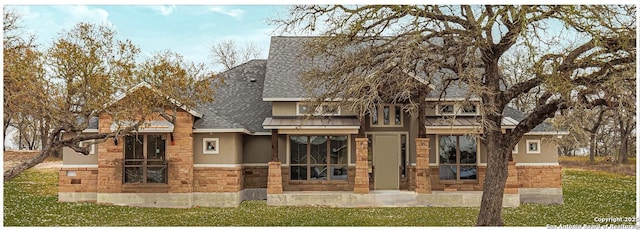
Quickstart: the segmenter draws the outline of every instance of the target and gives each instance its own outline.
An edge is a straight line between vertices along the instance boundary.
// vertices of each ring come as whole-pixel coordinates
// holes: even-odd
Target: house
[[[268,59],[249,61],[223,73],[225,81],[216,91],[216,101],[193,109],[179,109],[174,124],[159,118],[150,118],[148,124],[132,135],[125,136],[93,146],[90,155],[79,154],[68,148],[63,150],[63,166],[59,173],[59,201],[69,202],[88,201],[120,205],[163,207],[215,206],[220,207],[238,206],[243,200],[266,199],[268,205],[386,206],[479,206],[486,168],[488,149],[478,141],[478,134],[482,128],[476,121],[479,111],[477,101],[465,105],[457,104],[465,89],[451,89],[444,101],[437,101],[437,91],[428,96],[426,139],[416,139],[418,132],[418,119],[409,115],[396,104],[378,104],[375,112],[365,117],[362,126],[357,113],[346,108],[331,109],[323,107],[311,112],[305,102],[306,97],[299,80],[300,73],[311,67],[299,54],[307,37],[272,37]],[[521,203],[562,203],[561,167],[558,163],[557,146],[547,138],[565,133],[544,122],[525,135],[513,150],[503,202],[505,206],[517,206]],[[109,114],[102,112],[99,117],[90,120],[90,127],[83,132],[110,132],[115,126]],[[521,112],[508,107],[504,113],[502,128],[506,130],[514,127],[525,115]],[[364,129],[364,137],[358,138],[359,129]],[[455,119],[442,119],[455,114]]]

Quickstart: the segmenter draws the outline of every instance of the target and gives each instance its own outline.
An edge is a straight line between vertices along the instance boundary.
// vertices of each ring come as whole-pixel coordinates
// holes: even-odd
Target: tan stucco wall
[[[550,141],[546,140],[544,136],[533,136],[525,135],[518,144],[518,153],[513,153],[513,158],[515,162],[526,163],[558,163],[558,157],[557,153],[558,145]],[[541,146],[541,154],[526,154],[526,140],[540,140]],[[481,144],[480,149],[480,163],[487,163],[487,147],[483,144]]]
[[[241,133],[198,133],[194,135],[194,164],[239,164],[243,163],[243,138]],[[203,138],[219,138],[219,154],[203,154]]]
[[[257,136],[243,135],[243,163],[262,163],[267,164],[271,159],[271,136]]]
[[[63,148],[63,165],[98,165],[98,156],[97,145],[93,145],[94,154],[85,155],[81,154],[70,148],[66,147]],[[76,134],[65,133],[63,135],[63,139],[66,139]]]
[[[296,114],[296,102],[273,102],[272,105],[272,115],[275,116],[295,116]]]
[[[514,161],[520,163],[558,163],[558,156],[557,152],[558,148],[557,144],[553,143],[545,138],[549,136],[535,136],[525,135],[518,144],[518,153],[513,155]],[[541,146],[541,154],[526,154],[526,140],[540,140]]]

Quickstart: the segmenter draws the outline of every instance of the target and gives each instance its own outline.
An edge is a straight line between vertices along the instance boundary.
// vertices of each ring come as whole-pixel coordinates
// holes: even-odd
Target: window
[[[389,108],[390,110],[389,106],[383,106],[383,124],[385,125],[389,125],[390,123],[390,113]]]
[[[407,171],[407,161],[406,157],[407,149],[407,135],[403,134],[401,136],[401,150],[400,154],[401,160],[400,158],[401,170],[401,177],[404,178],[406,177]]]
[[[81,141],[80,144],[81,147],[85,147],[89,146],[89,155],[92,155],[96,153],[95,147],[97,147],[93,144],[90,143],[93,141]],[[77,154],[81,154],[83,153],[79,153]]]
[[[166,135],[130,135],[125,136],[124,157],[124,183],[167,183],[167,166],[165,157],[166,149]]]
[[[290,150],[290,180],[341,180],[346,181],[348,178],[348,136],[289,136]]]
[[[438,110],[440,115],[453,115],[454,113],[454,105],[452,104],[445,104],[441,105],[438,105]]]
[[[373,183],[373,141],[373,135],[369,134],[367,136],[366,134],[368,141],[368,154],[367,158],[368,168],[368,172],[370,180],[370,183]]]
[[[372,125],[378,125],[378,112],[377,105],[375,108],[374,106],[371,117]]]
[[[540,140],[528,140],[526,141],[527,149],[527,154],[539,154],[541,153],[540,148]]]
[[[374,107],[370,115],[371,122],[370,126],[388,126],[392,127],[403,126],[402,110],[401,106],[393,105],[380,105],[375,107]],[[377,113],[381,109],[382,114]],[[382,124],[379,123],[379,120],[382,120]]]
[[[441,180],[473,180],[477,179],[477,144],[475,138],[464,136],[439,136],[439,172]]]
[[[298,103],[297,106],[297,115],[340,115],[340,108],[336,106],[333,106],[325,104],[318,106],[312,113],[311,109],[312,109],[308,104],[302,103]]]
[[[462,107],[462,114],[474,114],[474,115],[478,114],[477,111],[477,106],[475,105],[466,105]]]
[[[395,125],[400,125],[403,123],[401,123],[402,121],[401,116],[402,118],[401,108],[398,106],[394,106],[395,110],[394,112],[395,116]]]
[[[518,154],[518,149],[519,143],[516,143],[516,144],[512,150],[512,154]]]
[[[452,104],[448,103],[443,103],[445,104],[439,104],[437,107],[436,111],[436,115],[456,115],[454,114],[461,115],[479,115],[478,109],[477,105],[473,104],[467,105]]]
[[[219,138],[203,138],[203,154],[219,154]]]

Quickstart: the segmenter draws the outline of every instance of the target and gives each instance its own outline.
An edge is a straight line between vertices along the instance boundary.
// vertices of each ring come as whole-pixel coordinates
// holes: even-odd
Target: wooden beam
[[[358,131],[358,137],[362,137],[361,138],[365,137],[365,115],[360,115],[359,118],[360,123],[360,127]]]
[[[272,145],[272,162],[279,162],[278,153],[278,130],[276,129],[272,129],[271,139]]]

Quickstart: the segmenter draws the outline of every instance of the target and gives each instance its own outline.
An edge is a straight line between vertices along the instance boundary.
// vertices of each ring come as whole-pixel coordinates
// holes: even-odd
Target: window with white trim
[[[453,115],[454,113],[454,105],[452,104],[438,104],[437,107],[437,115]]]
[[[314,115],[316,116],[321,115],[325,116],[330,115],[340,115],[340,107],[338,106],[333,106],[325,104],[320,105],[316,107],[314,111],[311,114],[311,106],[307,103],[297,103],[296,108],[296,114],[299,115]]]
[[[518,151],[519,143],[516,143],[516,144],[512,150],[512,154],[518,154]]]
[[[474,104],[470,104],[464,105],[449,103],[441,103],[443,104],[438,104],[436,108],[436,115],[479,115],[478,105]]]
[[[466,105],[462,106],[461,113],[461,114],[466,115],[479,115],[477,108],[477,106],[472,104],[473,105]]]
[[[203,154],[219,154],[219,138],[203,138]]]
[[[96,153],[95,146],[96,148],[95,144],[90,144],[94,141],[81,141],[80,144],[81,147],[85,147],[89,146],[89,155],[92,155]],[[81,154],[80,152],[79,154]]]
[[[379,105],[374,108],[370,115],[370,125],[376,127],[386,126],[387,127],[398,127],[403,126],[403,120],[402,109],[401,105],[383,104],[384,105]]]
[[[526,143],[526,150],[527,154],[540,154],[541,152],[540,147],[541,149],[540,140],[527,140]]]

